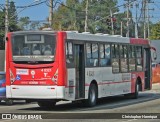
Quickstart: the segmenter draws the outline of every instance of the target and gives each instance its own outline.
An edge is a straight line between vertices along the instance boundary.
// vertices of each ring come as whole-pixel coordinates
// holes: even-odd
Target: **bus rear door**
[[[75,74],[76,79],[75,77],[76,81],[76,85],[75,89],[76,93],[75,97],[76,99],[80,99],[85,97],[85,68],[84,53],[84,44],[74,44],[74,55],[75,61],[74,59],[75,63],[75,72],[76,76]]]

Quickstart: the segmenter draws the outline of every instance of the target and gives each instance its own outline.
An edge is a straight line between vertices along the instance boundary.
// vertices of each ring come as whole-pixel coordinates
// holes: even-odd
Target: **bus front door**
[[[75,61],[74,59],[75,63],[75,75],[76,83],[75,92],[76,90],[75,97],[77,99],[84,98],[85,96],[85,68],[84,53],[84,45],[82,44],[75,44],[74,47],[74,55]]]
[[[144,59],[145,63],[144,61],[145,71],[145,89],[151,89],[151,54],[150,49],[146,48],[144,50]]]

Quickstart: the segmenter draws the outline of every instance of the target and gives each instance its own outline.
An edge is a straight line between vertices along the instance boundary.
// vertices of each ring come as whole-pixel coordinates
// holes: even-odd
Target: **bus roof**
[[[124,43],[137,44],[148,45],[150,44],[149,40],[146,39],[136,38],[123,37],[119,35],[112,35],[99,33],[95,34],[92,34],[88,32],[82,33],[78,33],[78,31],[45,31],[42,30],[38,31],[22,31],[12,32],[10,33],[18,34],[22,34],[26,33],[30,34],[37,33],[46,33],[51,34],[59,32],[63,32],[66,33],[67,37],[68,40],[72,40],[89,41],[104,42],[119,43]]]
[[[75,40],[88,41],[97,41],[101,42],[101,41],[106,42],[110,42],[125,43],[130,43],[130,39],[127,37],[119,37],[110,35],[102,34],[97,34],[83,33],[76,33],[66,32],[67,36],[67,39],[71,40]]]
[[[146,39],[139,38],[135,38],[123,37],[120,35],[113,35],[98,33],[99,34],[84,33],[78,33],[72,32],[74,33],[69,32],[65,32],[67,33],[67,39],[74,40],[89,41],[95,41],[104,42],[119,43],[128,43],[132,44],[145,45],[150,45],[150,41]]]

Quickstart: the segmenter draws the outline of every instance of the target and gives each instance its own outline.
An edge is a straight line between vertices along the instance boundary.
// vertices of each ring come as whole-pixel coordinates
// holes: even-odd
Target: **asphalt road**
[[[0,113],[11,113],[16,115],[17,114],[21,114],[23,115],[28,113],[30,115],[34,114],[35,115],[39,114],[38,115],[37,117],[47,118],[46,121],[64,121],[66,122],[75,121],[75,120],[79,122],[80,121],[102,121],[107,122],[105,121],[112,122],[129,122],[134,121],[139,122],[159,122],[160,118],[158,119],[151,119],[153,116],[153,118],[160,117],[160,84],[155,84],[157,85],[153,85],[153,89],[149,91],[145,91],[145,92],[139,94],[139,98],[137,99],[130,99],[126,98],[123,96],[110,97],[103,99],[99,99],[97,106],[91,108],[85,107],[81,104],[75,103],[77,104],[74,104],[70,102],[58,102],[54,109],[45,109],[39,108],[39,106],[35,103],[31,103],[27,104],[23,101],[16,101],[15,100],[14,105],[10,106],[5,105],[3,102],[0,106]],[[142,115],[144,115],[150,119],[139,119],[136,117],[142,117]],[[8,122],[13,121],[17,122],[17,120],[0,120]],[[41,121],[39,120],[33,120],[36,121]],[[43,121],[45,120],[40,120]]]

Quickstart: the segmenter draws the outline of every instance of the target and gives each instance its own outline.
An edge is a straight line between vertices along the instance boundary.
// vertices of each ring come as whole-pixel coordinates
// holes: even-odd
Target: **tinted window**
[[[56,39],[54,35],[43,35],[45,34],[37,35],[32,34],[28,35],[14,35],[12,38],[12,48],[13,60],[16,61],[53,61],[55,50],[55,45]],[[34,55],[34,59],[33,57]]]
[[[74,62],[73,55],[73,44],[71,42],[67,42],[66,45],[66,57],[67,67],[74,67],[74,63],[73,65]]]
[[[93,67],[98,66],[98,44],[92,43],[86,43],[86,55],[87,53],[86,58],[87,58],[86,61],[86,65],[90,67]]]
[[[108,44],[100,44],[100,66],[107,66],[111,65],[111,61],[110,52],[110,45]]]

